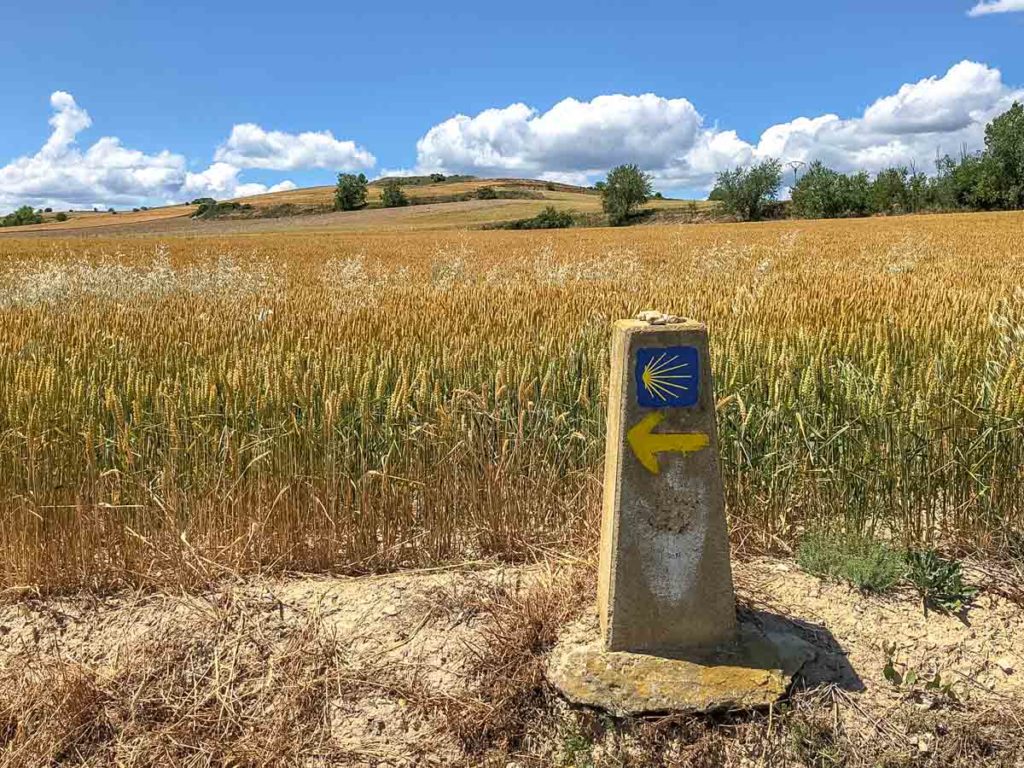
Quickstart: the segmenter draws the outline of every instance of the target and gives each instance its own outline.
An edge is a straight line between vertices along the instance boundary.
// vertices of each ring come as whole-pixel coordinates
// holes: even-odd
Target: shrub
[[[363,207],[366,203],[368,181],[364,173],[349,174],[341,173],[338,177],[335,193],[335,209],[339,210],[348,211]]]
[[[433,173],[429,176],[431,183],[439,183],[444,182],[446,178],[444,174],[438,173]]]
[[[572,226],[574,220],[572,214],[568,211],[561,211],[550,205],[545,207],[543,211],[531,220],[537,229],[563,228],[567,228]]]
[[[400,182],[396,179],[388,179],[383,184],[381,196],[382,203],[384,207],[401,207],[409,204],[409,200],[402,188]]]
[[[574,223],[574,217],[570,211],[560,211],[553,206],[549,205],[540,213],[533,217],[510,222],[502,227],[509,229],[551,229],[571,227]]]
[[[62,222],[69,220],[67,214],[63,212],[58,212],[55,217],[55,221]]]
[[[477,190],[476,195],[478,199],[485,200],[496,199],[498,196],[496,190],[491,186],[483,186]]]
[[[240,203],[235,201],[227,202],[221,202],[213,201],[202,203],[193,215],[193,218],[210,219],[220,217],[233,212],[251,210],[253,205],[246,203]]]
[[[708,199],[721,201],[727,212],[735,214],[739,219],[756,221],[762,219],[769,206],[769,202],[776,199],[782,180],[781,163],[776,159],[770,158],[752,166],[748,170],[738,167],[731,171],[724,171],[718,175],[715,188]]]
[[[824,579],[846,581],[867,592],[885,592],[897,585],[905,574],[906,568],[900,556],[885,544],[863,535],[821,531],[807,535],[800,544],[797,551],[797,563],[806,571]]]
[[[46,207],[44,210],[45,213],[51,213],[52,211],[52,207]]]
[[[651,194],[651,177],[634,164],[619,165],[610,172],[602,192],[602,208],[608,214],[610,223],[615,226],[625,223],[635,208],[647,201]]]

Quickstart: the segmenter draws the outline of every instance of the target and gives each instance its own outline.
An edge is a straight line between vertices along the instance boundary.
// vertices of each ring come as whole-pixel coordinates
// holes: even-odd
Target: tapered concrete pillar
[[[606,445],[606,466],[599,573],[598,617],[591,613],[565,628],[546,662],[547,679],[571,702],[599,707],[619,716],[656,712],[692,712],[767,706],[785,694],[795,673],[816,653],[808,643],[790,632],[766,632],[753,616],[737,625],[718,452],[714,396],[706,328],[699,323],[645,311],[638,320],[618,321],[613,328]]]
[[[735,608],[718,452],[714,394],[706,326],[693,320],[656,325],[642,319],[617,321],[612,336],[598,598],[600,626],[607,650],[674,653],[691,648],[711,648],[733,640],[736,632]]]

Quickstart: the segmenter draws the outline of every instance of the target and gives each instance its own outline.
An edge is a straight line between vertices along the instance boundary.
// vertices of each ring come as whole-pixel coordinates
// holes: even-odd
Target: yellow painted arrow
[[[709,435],[702,433],[654,433],[653,431],[665,417],[662,413],[652,412],[628,431],[627,439],[636,457],[647,470],[654,474],[661,474],[657,454],[666,452],[691,453],[707,447],[709,443]]]

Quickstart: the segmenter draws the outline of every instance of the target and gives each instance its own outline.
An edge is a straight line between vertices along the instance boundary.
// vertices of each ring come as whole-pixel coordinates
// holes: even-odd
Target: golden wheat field
[[[828,222],[667,226],[539,232],[449,232],[59,240],[0,238],[0,587],[30,586],[51,590],[174,582],[201,583],[232,571],[297,569],[361,572],[484,558],[529,558],[552,547],[587,546],[598,514],[609,322],[651,307],[705,320],[710,327],[729,516],[737,546],[783,550],[807,527],[826,525],[992,553],[1020,549],[1024,507],[1024,214],[972,214]]]

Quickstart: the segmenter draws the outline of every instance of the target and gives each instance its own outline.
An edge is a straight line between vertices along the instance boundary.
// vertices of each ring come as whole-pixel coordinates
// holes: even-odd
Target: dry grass
[[[118,607],[89,608],[89,599],[25,602],[26,610],[40,617],[0,653],[0,766],[233,766],[386,765],[636,767],[777,765],[819,767],[1019,765],[1024,755],[1024,727],[1017,698],[994,696],[934,701],[928,706],[908,695],[879,701],[832,686],[796,690],[788,702],[763,712],[616,720],[584,708],[570,708],[547,686],[542,673],[543,657],[562,626],[593,600],[593,568],[553,561],[548,568],[526,569],[497,578],[463,572],[439,582],[431,575],[403,575],[366,580],[360,603],[351,580],[329,601],[332,588],[314,579],[228,585],[200,596],[130,596],[108,599]],[[414,645],[424,625],[433,638],[459,633],[458,643]],[[398,607],[381,605],[397,588],[407,598]],[[870,687],[886,686],[880,674],[871,676]],[[909,601],[888,610],[917,610]],[[979,622],[980,633],[997,625]],[[369,632],[380,642],[365,643]]]
[[[711,325],[726,491],[736,541],[752,549],[784,547],[808,524],[831,522],[911,541],[930,541],[993,553],[1018,552],[1024,507],[1022,419],[1024,415],[1024,267],[1019,250],[1024,228],[1020,213],[872,220],[519,233],[495,232],[66,241],[0,239],[0,587],[33,585],[45,589],[208,582],[229,571],[298,569],[363,572],[486,557],[529,558],[533,547],[589,535],[598,504],[609,321],[651,306],[700,318]]]
[[[334,639],[321,633],[315,622],[268,637],[268,614],[228,607],[210,618],[166,631],[160,638],[148,640],[130,659],[122,659],[112,667],[92,666],[28,651],[1,669],[0,684],[0,764],[11,766],[75,765],[196,766],[306,765],[310,757],[341,758],[345,754],[330,742],[330,698],[339,694],[338,670],[344,658]]]

